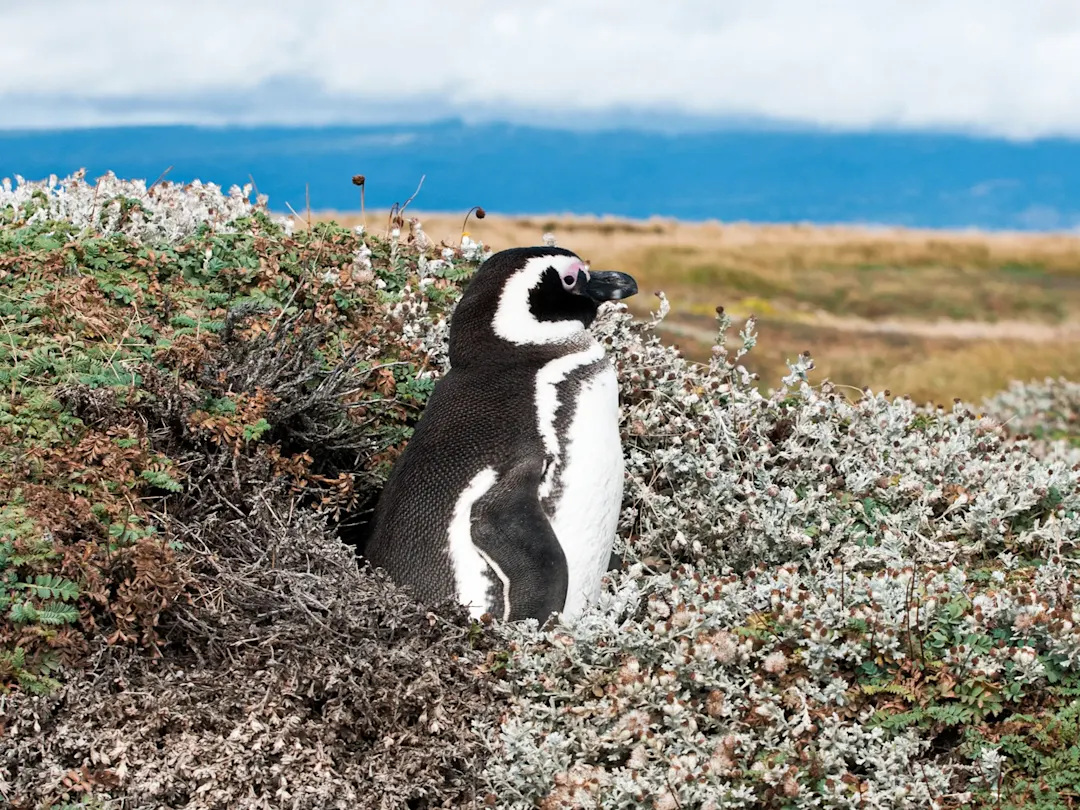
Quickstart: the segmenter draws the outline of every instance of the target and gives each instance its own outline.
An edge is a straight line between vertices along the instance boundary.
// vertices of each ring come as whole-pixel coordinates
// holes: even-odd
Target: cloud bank
[[[889,0],[687,0],[683,2],[566,0],[482,2],[478,0],[415,0],[407,4],[327,0],[182,0],[44,0],[34,3],[0,1],[0,27],[8,33],[0,55],[0,126],[8,128],[74,126],[146,122],[231,123],[381,123],[455,116],[476,120],[505,119],[572,126],[611,121],[763,120],[795,125],[855,130],[877,128],[948,130],[1015,137],[1080,136],[1080,5],[1073,0],[910,0],[900,3]]]

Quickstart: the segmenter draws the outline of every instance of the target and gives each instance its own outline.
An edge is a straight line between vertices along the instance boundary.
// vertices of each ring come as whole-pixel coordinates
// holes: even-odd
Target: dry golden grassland
[[[786,371],[785,360],[807,349],[815,357],[817,378],[940,402],[959,397],[975,402],[1011,381],[1061,375],[1080,380],[1080,236],[999,234],[791,225],[693,224],[657,219],[642,221],[562,216],[513,218],[489,215],[482,220],[470,219],[466,231],[494,249],[539,242],[546,231],[597,266],[623,270],[637,277],[642,294],[629,302],[633,311],[643,315],[656,306],[653,291],[664,290],[673,307],[664,335],[693,359],[705,359],[712,338],[715,307],[721,304],[739,323],[750,314],[758,316],[759,345],[746,360],[768,388]],[[457,243],[462,233],[462,215],[414,213],[432,239]],[[367,227],[379,231],[387,229],[387,212],[367,212]],[[357,214],[324,213],[318,217],[355,225],[361,221]]]

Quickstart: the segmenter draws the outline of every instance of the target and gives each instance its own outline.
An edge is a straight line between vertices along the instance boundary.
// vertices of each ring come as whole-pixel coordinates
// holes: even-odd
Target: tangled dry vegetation
[[[10,689],[0,718],[0,794],[17,808],[123,796],[130,807],[359,806],[449,806],[473,792],[483,760],[482,740],[462,718],[491,719],[490,689],[473,672],[489,641],[449,607],[434,615],[408,601],[384,580],[358,571],[353,550],[339,542],[332,521],[341,510],[364,511],[433,385],[430,371],[385,312],[416,269],[391,246],[333,226],[293,237],[236,193],[223,197],[215,187],[150,188],[109,179],[95,187],[74,177],[58,187],[21,186],[0,196],[0,314],[3,318],[0,423],[0,678]],[[433,310],[452,282],[439,279],[428,292]]]
[[[606,585],[602,602],[572,626],[479,625],[451,605],[419,605],[356,561],[340,537],[359,533],[339,518],[365,514],[446,363],[446,316],[485,248],[472,242],[435,246],[416,224],[380,237],[326,223],[295,233],[238,190],[73,179],[0,190],[0,681],[0,795],[14,807],[671,808],[1076,807],[1080,790],[1080,588],[1076,576],[1080,527],[1080,390],[1063,380],[1015,387],[985,404],[988,418],[966,405],[930,410],[880,392],[851,397],[816,379],[805,355],[765,394],[740,364],[756,340],[751,322],[732,347],[724,315],[710,364],[690,364],[654,336],[667,304],[645,324],[612,306],[595,327],[620,367],[627,483],[619,544],[627,563]]]

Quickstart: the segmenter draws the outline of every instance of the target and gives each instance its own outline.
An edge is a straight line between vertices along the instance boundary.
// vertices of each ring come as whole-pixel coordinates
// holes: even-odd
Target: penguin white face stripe
[[[487,467],[475,475],[458,499],[448,528],[448,544],[459,599],[462,604],[468,606],[471,615],[476,619],[487,612],[490,582],[486,574],[489,564],[473,543],[471,535],[471,517],[473,505],[490,490],[497,480],[497,475],[493,467]],[[503,581],[504,587],[505,605],[509,606],[508,581],[496,566],[491,567]]]
[[[505,282],[493,320],[493,330],[498,337],[517,345],[542,345],[565,342],[584,332],[584,325],[576,319],[553,321],[541,321],[536,318],[529,307],[529,292],[539,284],[544,273],[551,267],[555,267],[561,277],[568,273],[588,272],[579,259],[571,256],[549,255],[530,259]]]
[[[560,447],[555,428],[556,413],[560,405],[558,397],[558,385],[577,369],[591,365],[605,358],[603,346],[593,339],[590,346],[583,351],[565,355],[550,361],[539,370],[536,382],[536,406],[538,429],[546,452],[551,459],[540,489],[540,497],[543,498],[550,494],[554,472],[559,464]]]

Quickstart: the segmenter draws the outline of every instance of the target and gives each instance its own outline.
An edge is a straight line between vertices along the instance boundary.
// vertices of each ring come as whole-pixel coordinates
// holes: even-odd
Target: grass
[[[633,269],[655,282],[691,299],[691,294],[702,289],[723,293],[740,309],[754,309],[754,298],[769,301],[772,314],[821,311],[840,316],[865,318],[898,317],[921,319],[989,320],[1018,319],[1059,322],[1080,309],[1080,276],[1056,276],[1044,273],[1022,276],[997,268],[973,268],[934,264],[897,265],[862,263],[855,265],[815,263],[808,259],[779,263],[771,268],[719,260],[707,250],[695,248],[673,253],[662,248],[646,248]]]
[[[662,289],[673,306],[664,335],[694,359],[707,360],[715,306],[722,305],[737,320],[755,315],[764,341],[747,366],[760,375],[764,387],[774,386],[798,351],[811,350],[821,374],[844,386],[886,388],[922,401],[950,401],[955,395],[978,401],[1013,380],[1080,374],[1080,237],[1061,235],[984,234],[788,225],[690,224],[663,220],[633,221],[579,217],[488,217],[468,224],[469,233],[495,248],[536,243],[546,231],[599,266],[615,267],[635,275],[644,294],[629,302],[632,311],[643,316],[656,303],[649,293]],[[459,215],[420,214],[426,234],[456,243],[462,230]],[[361,220],[354,215],[324,214],[353,226]],[[368,213],[369,226],[386,221],[383,213]]]
[[[771,386],[798,352],[810,350],[815,362],[814,378],[827,378],[847,390],[866,387],[910,396],[918,402],[950,403],[955,396],[972,403],[1007,386],[1013,380],[1063,376],[1069,379],[1080,379],[1080,345],[1075,342],[1033,342],[1020,340],[967,340],[930,338],[908,333],[856,334],[821,325],[760,319],[759,325],[760,342],[745,361],[746,368],[759,374],[763,382]],[[707,357],[711,324],[704,317],[683,320],[678,329],[673,325],[667,330],[668,340],[690,357]],[[692,336],[686,327],[695,324]]]

